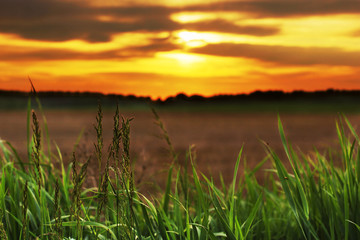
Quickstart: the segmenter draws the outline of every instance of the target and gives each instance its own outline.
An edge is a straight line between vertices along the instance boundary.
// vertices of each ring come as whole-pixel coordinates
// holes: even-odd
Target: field
[[[242,146],[244,145],[244,158],[251,169],[267,155],[261,140],[267,142],[283,159],[285,156],[277,127],[277,113],[252,113],[206,112],[199,113],[193,112],[176,112],[164,111],[159,114],[166,127],[170,138],[179,157],[180,161],[184,161],[186,153],[191,145],[193,145],[197,156],[196,163],[198,170],[218,180],[221,173],[226,183],[230,182],[232,178],[233,165]],[[161,178],[167,176],[164,171],[172,161],[166,143],[161,137],[161,130],[154,124],[155,120],[151,111],[125,111],[122,115],[135,118],[131,122],[131,155],[136,164],[136,170],[135,177],[142,188],[151,187],[152,182],[163,182]],[[323,152],[338,145],[335,123],[340,115],[328,113],[319,114],[311,113],[285,113],[280,116],[289,139],[295,147],[307,154],[313,153],[314,147]],[[83,132],[78,152],[92,152],[94,148],[93,143],[96,139],[94,127],[96,111],[86,110],[61,110],[45,110],[51,141],[56,143],[60,148],[66,163],[70,162],[74,146],[81,132]],[[12,143],[22,157],[26,157],[26,111],[1,111],[0,116],[0,137]],[[104,114],[104,135],[105,147],[109,144],[112,137],[113,119],[113,112],[108,110]],[[360,121],[360,114],[348,114],[347,118],[356,126]],[[89,168],[89,177],[96,175],[92,165]],[[267,168],[271,166],[269,161],[264,167]],[[260,179],[262,178],[262,174],[258,174]]]
[[[139,110],[122,112],[124,119],[107,108],[104,113],[90,110],[45,110],[46,121],[39,110],[33,111],[0,111],[0,122],[2,171],[0,189],[1,218],[0,235],[2,239],[201,239],[353,239],[360,237],[360,212],[359,203],[360,163],[359,138],[356,133],[360,115],[348,113],[347,118],[331,113],[281,113],[279,118],[275,113],[188,111],[158,111],[160,118],[149,111]],[[32,133],[32,140],[27,142],[27,135]]]

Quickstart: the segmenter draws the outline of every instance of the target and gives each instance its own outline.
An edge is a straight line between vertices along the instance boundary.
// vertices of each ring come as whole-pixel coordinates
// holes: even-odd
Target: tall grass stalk
[[[96,142],[94,143],[95,151],[96,158],[98,162],[98,169],[101,170],[102,159],[103,143],[103,128],[102,123],[103,115],[101,103],[99,102],[98,106],[98,110],[96,118],[96,123],[94,126],[94,128],[96,132]],[[100,180],[99,178],[99,182],[100,184]]]
[[[55,220],[55,224],[54,228],[55,232],[55,237],[56,235],[57,240],[59,240],[63,239],[63,234],[62,223],[61,214],[62,216],[60,205],[60,192],[59,181],[60,180],[56,179],[55,186],[54,205],[55,217],[54,215]]]
[[[21,239],[26,239],[29,237],[28,234],[27,228],[28,222],[27,209],[28,211],[28,201],[27,197],[28,193],[28,182],[26,182],[24,187],[23,194],[22,205],[23,203],[22,209],[23,207],[22,216],[22,226],[21,235]]]

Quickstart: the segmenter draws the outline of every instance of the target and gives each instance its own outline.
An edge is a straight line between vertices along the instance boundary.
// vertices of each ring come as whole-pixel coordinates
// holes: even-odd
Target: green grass
[[[79,156],[74,152],[70,165],[64,165],[60,149],[56,147],[56,152],[43,151],[43,144],[50,145],[45,118],[43,129],[39,125],[36,112],[28,108],[28,159],[20,159],[16,151],[9,142],[1,140],[0,231],[0,239],[176,239],[360,239],[360,194],[359,190],[360,176],[360,140],[355,130],[345,117],[341,117],[336,126],[341,150],[339,154],[325,155],[318,152],[311,156],[295,152],[287,140],[279,117],[279,132],[288,159],[281,159],[267,144],[263,145],[269,156],[252,169],[245,168],[244,172],[239,173],[239,167],[242,162],[242,148],[234,165],[233,179],[230,185],[217,186],[211,178],[196,171],[193,149],[189,148],[185,166],[180,166],[177,161],[177,156],[165,128],[156,112],[154,112],[156,120],[169,147],[170,156],[174,159],[169,169],[167,184],[161,197],[145,196],[136,190],[130,156],[130,127],[131,119],[120,118],[118,109],[114,116],[113,139],[111,145],[104,149],[102,134],[102,110],[99,106],[94,126],[97,138],[94,142],[94,151],[90,157]],[[89,164],[94,164],[100,172],[97,186],[90,188],[84,187],[87,177],[87,168]],[[267,179],[264,185],[258,183],[255,174],[266,161],[272,161],[274,167],[268,170]],[[340,161],[340,167],[334,165],[334,161]],[[55,163],[59,164],[61,168],[54,168]]]

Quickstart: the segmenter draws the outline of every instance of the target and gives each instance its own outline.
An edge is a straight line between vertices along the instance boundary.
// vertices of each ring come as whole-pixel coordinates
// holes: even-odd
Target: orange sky
[[[241,0],[237,1],[215,0],[159,0],[155,1],[135,0],[3,0],[0,9],[0,89],[29,91],[30,87],[27,79],[29,75],[38,90],[95,91],[110,93],[146,95],[154,98],[174,95],[181,92],[206,95],[249,92],[256,90],[280,89],[290,91],[295,89],[308,90],[318,90],[331,88],[344,89],[360,89],[360,3],[355,1],[331,0],[304,1],[296,0]]]

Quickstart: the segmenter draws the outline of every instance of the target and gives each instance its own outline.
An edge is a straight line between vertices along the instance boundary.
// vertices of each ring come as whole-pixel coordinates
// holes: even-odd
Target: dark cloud
[[[10,33],[15,33],[27,39],[33,39],[55,41],[62,41],[74,39],[82,39],[91,42],[102,42],[109,41],[112,34],[117,33],[132,32],[141,31],[150,32],[171,31],[179,28],[178,24],[171,22],[165,22],[161,20],[154,19],[140,20],[132,23],[104,22],[93,20],[81,20],[65,19],[61,21],[48,21],[35,24],[29,24],[25,22],[20,23],[6,24],[0,23],[0,31]]]
[[[83,18],[89,14],[88,12],[89,8],[85,7],[81,7],[79,4],[61,1],[49,0],[34,0],[30,1],[24,0],[1,0],[0,19],[2,23],[6,23],[26,21],[32,23],[47,20],[56,19],[60,20],[61,19],[66,20],[66,18]]]
[[[152,57],[156,52],[161,51],[169,51],[174,50],[179,47],[169,42],[169,39],[165,38],[163,39],[152,39],[151,43],[145,45],[133,46],[119,49],[100,52],[84,52],[74,51],[66,49],[52,49],[34,50],[27,48],[20,49],[18,48],[9,48],[4,46],[0,46],[1,49],[0,54],[0,61],[34,61],[69,60],[100,60],[104,59],[115,60],[126,60],[131,58],[144,57]]]
[[[276,27],[252,26],[254,25],[237,25],[225,20],[219,19],[214,19],[216,20],[203,21],[185,24],[182,26],[188,30],[201,31],[212,31],[230,33],[242,34],[258,36],[266,36],[278,34],[280,31],[280,29]]]
[[[222,44],[212,44],[191,50],[196,53],[229,57],[241,57],[261,60],[262,61],[284,64],[297,65],[313,65],[317,64],[330,65],[360,66],[360,52],[347,52],[338,48],[302,47],[271,46],[265,45],[237,44],[229,43]]]
[[[105,42],[110,40],[113,34],[129,32],[159,32],[166,31],[171,32],[176,30],[185,29],[197,31],[212,31],[262,36],[274,35],[280,33],[280,27],[274,26],[239,25],[219,19],[182,24],[170,19],[171,14],[186,11],[193,11],[226,12],[231,11],[251,13],[258,17],[282,17],[317,14],[352,13],[360,13],[360,4],[350,1],[275,1],[227,1],[209,4],[196,5],[181,8],[161,6],[141,6],[137,5],[114,7],[98,7],[86,5],[84,1],[39,0],[2,0],[0,6],[0,32],[16,34],[24,38],[48,41],[63,41],[75,39],[80,39],[91,42]]]
[[[359,12],[360,5],[352,2],[324,1],[254,1],[224,2],[180,8],[161,6],[136,6],[138,5],[115,7],[94,7],[77,1],[43,0],[2,0],[0,10],[0,32],[16,34],[27,39],[32,39],[54,41],[62,41],[74,39],[81,39],[91,42],[102,42],[109,41],[114,33],[135,32],[149,32],[172,31],[186,28],[190,30],[201,31],[214,31],[262,36],[275,35],[281,30],[275,26],[271,27],[246,25],[237,25],[227,21],[219,19],[183,24],[171,20],[171,14],[186,11],[227,11],[248,12],[260,16],[290,16],[315,14],[338,13]],[[105,16],[107,20],[101,20]]]
[[[112,34],[117,33],[142,31],[149,32],[171,31],[181,28],[179,24],[173,21],[169,17],[173,10],[165,7],[150,6],[146,7],[141,6],[119,7],[92,7],[75,3],[51,0],[36,0],[32,1],[18,0],[6,0],[1,3],[0,12],[0,32],[9,33],[14,33],[28,39],[33,39],[55,41],[61,41],[75,39],[81,39],[92,42],[100,42],[109,41]],[[98,17],[105,16],[110,19],[107,21],[101,21]]]
[[[295,16],[318,15],[333,14],[356,13],[356,14],[360,13],[360,5],[358,1],[352,1],[334,0],[330,1],[326,0],[319,0],[315,1],[309,0],[301,1],[303,0],[275,0],[271,1],[263,0],[258,1],[254,0],[255,1],[233,1],[213,3],[205,5],[197,5],[185,8],[188,11],[225,11],[223,12],[231,11],[251,13],[258,17],[286,17]]]

